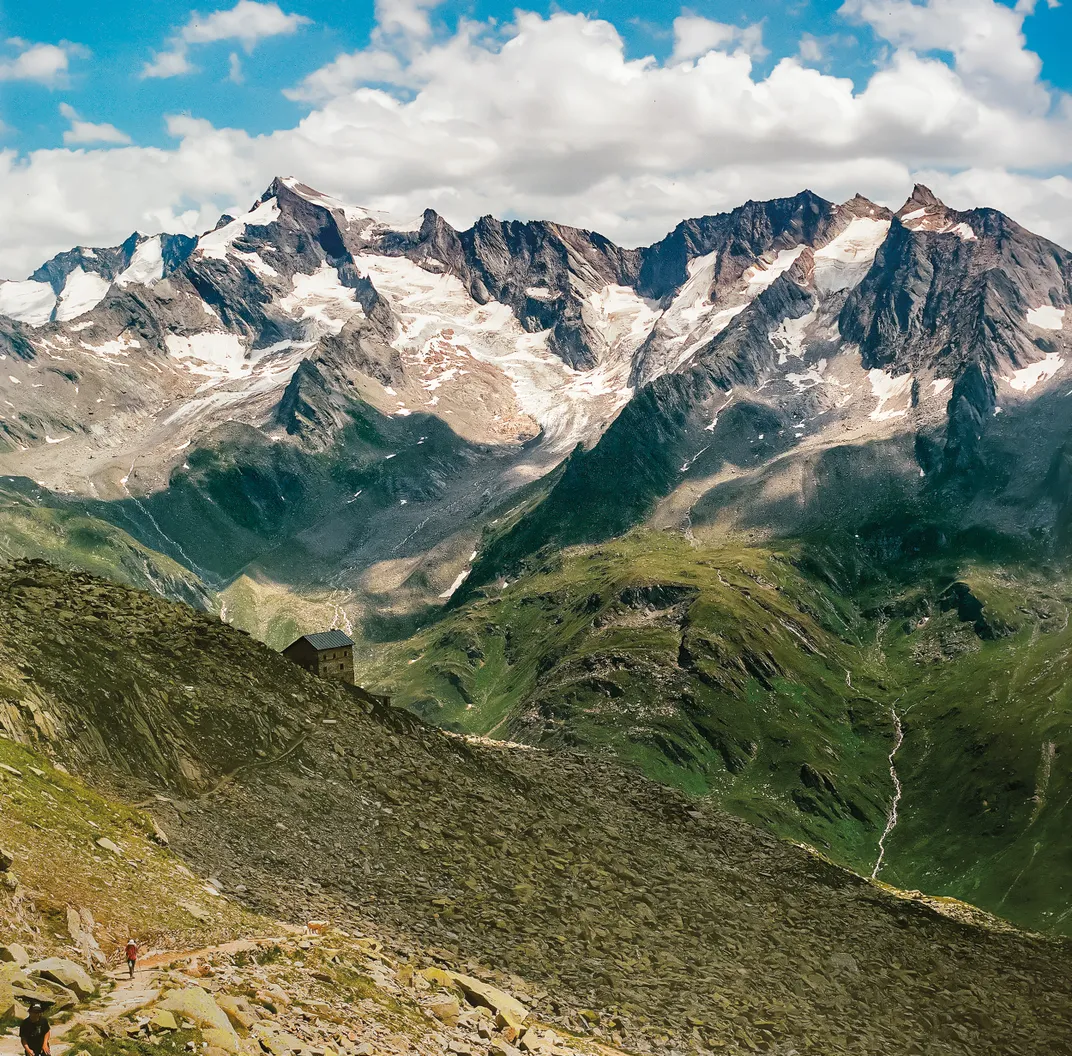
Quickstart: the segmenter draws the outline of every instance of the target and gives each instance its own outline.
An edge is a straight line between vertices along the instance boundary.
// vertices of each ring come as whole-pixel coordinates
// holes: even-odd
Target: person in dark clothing
[[[22,1022],[19,1033],[25,1056],[51,1056],[50,1047],[50,1025],[44,1014],[44,1006],[36,1002],[30,1005],[27,1019]]]

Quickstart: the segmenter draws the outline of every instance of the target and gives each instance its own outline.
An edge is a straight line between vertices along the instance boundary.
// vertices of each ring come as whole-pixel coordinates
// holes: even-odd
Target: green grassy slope
[[[970,566],[938,595],[939,601],[891,624],[882,638],[890,670],[896,671],[903,688],[894,704],[904,723],[905,739],[896,761],[905,792],[889,850],[889,867],[882,875],[890,881],[965,898],[1021,923],[1072,933],[1072,843],[1067,836],[1072,829],[1072,687],[1067,680],[1072,648],[1072,589],[1058,576],[1009,575],[1000,569]]]
[[[493,596],[478,599],[404,642],[375,651],[360,672],[368,684],[428,718],[451,728],[544,745],[564,744],[613,753],[656,779],[714,797],[722,806],[784,837],[802,840],[865,873],[874,865],[894,790],[887,757],[895,742],[894,709],[906,734],[896,761],[904,792],[881,874],[893,883],[969,900],[1026,925],[1072,934],[1072,916],[1065,911],[1072,888],[1072,849],[1062,834],[1072,823],[1072,792],[1068,771],[1070,700],[1062,682],[1072,640],[1066,617],[1072,598],[1052,571],[1036,575],[978,563],[888,570],[864,589],[832,580],[802,549],[695,548],[679,536],[652,532],[566,553]]]
[[[201,945],[240,933],[253,919],[232,902],[210,895],[201,881],[161,845],[160,831],[148,813],[98,793],[72,774],[57,768],[44,756],[0,734],[0,845],[11,855],[16,887],[0,886],[0,942],[20,941],[41,956],[53,951],[69,956],[68,907],[89,910],[95,923],[95,937],[107,955],[119,948],[130,934],[137,935],[143,944],[176,948]]]
[[[781,834],[804,839],[861,869],[873,862],[892,789],[884,761],[893,730],[886,706],[887,688],[860,638],[868,627],[823,584],[800,573],[786,553],[741,549],[695,549],[679,536],[655,532],[637,534],[599,548],[572,551],[494,597],[475,602],[405,642],[378,652],[359,672],[368,685],[446,727],[546,745],[565,744],[612,751],[651,776],[696,793],[714,793],[723,805]]]
[[[141,588],[206,609],[214,607],[215,603],[209,591],[196,574],[173,559],[144,545],[121,528],[88,514],[73,506],[40,504],[28,482],[10,480],[0,486],[0,559],[41,558],[65,568],[82,569],[126,585]],[[42,499],[58,499],[41,492]]]

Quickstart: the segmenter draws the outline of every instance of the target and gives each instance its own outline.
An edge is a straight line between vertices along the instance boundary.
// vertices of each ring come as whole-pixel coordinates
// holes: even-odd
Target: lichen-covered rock
[[[216,1029],[237,1037],[226,1014],[217,1004],[211,995],[200,986],[192,986],[182,989],[173,990],[166,994],[158,1004],[159,1008],[173,1013],[178,1017],[204,1029]]]
[[[26,973],[31,976],[36,976],[57,984],[75,993],[81,1001],[89,998],[99,988],[91,976],[77,964],[64,958],[51,958],[26,965]]]
[[[157,1008],[152,1011],[149,1018],[148,1024],[150,1031],[155,1033],[174,1031],[178,1029],[178,1022],[175,1016],[171,1011],[161,1008]]]
[[[21,968],[24,967],[30,963],[30,957],[27,951],[21,944],[16,943],[12,943],[5,946],[0,946],[0,962],[12,963]]]

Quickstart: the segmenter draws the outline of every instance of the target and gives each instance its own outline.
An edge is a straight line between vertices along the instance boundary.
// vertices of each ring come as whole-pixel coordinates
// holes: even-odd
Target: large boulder
[[[293,1053],[302,1052],[306,1047],[305,1043],[295,1036],[276,1027],[272,1024],[264,1022],[258,1022],[251,1031],[251,1037],[255,1039],[263,1050],[272,1056],[289,1056]]]
[[[455,987],[461,990],[469,1004],[489,1009],[495,1016],[500,1025],[519,1029],[529,1014],[524,1005],[511,995],[493,986],[473,977],[434,967],[423,970],[422,975],[429,981],[444,987]]]
[[[85,970],[74,962],[63,958],[50,958],[26,966],[25,973],[50,981],[75,993],[80,1000],[85,1000],[96,992],[98,986]]]
[[[11,983],[17,1003],[24,1007],[35,1002],[43,1004],[53,1012],[58,1012],[73,1008],[80,1002],[75,992],[61,985],[42,978],[24,981],[17,979]]]
[[[230,1054],[238,1054],[241,1050],[240,1042],[233,1029],[223,1030],[216,1028],[207,1028],[202,1031],[202,1039],[210,1048],[219,1049]]]
[[[174,1014],[167,1010],[158,1008],[153,1011],[149,1017],[148,1026],[151,1033],[170,1032],[178,1029],[178,1023]]]
[[[9,851],[0,846],[0,873],[5,872],[11,869],[14,863],[14,855]]]
[[[259,1018],[255,1011],[246,999],[229,995],[224,995],[216,998],[217,1005],[224,1012],[234,1029],[241,1034],[247,1034]]]
[[[216,1030],[221,1031],[233,1037],[236,1052],[238,1047],[238,1039],[228,1017],[208,992],[197,986],[191,986],[183,989],[170,991],[158,1005],[161,1009],[172,1012],[181,1019],[189,1022],[205,1030]]]
[[[20,967],[24,967],[30,963],[30,958],[28,953],[24,947],[16,942],[5,946],[0,946],[0,962],[8,963],[12,963]]]

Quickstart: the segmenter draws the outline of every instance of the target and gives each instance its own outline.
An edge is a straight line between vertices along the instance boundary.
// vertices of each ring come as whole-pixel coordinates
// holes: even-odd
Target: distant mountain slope
[[[888,757],[903,732],[895,763],[902,789],[895,828],[886,836],[881,875],[908,887],[964,898],[1027,926],[1072,935],[1072,868],[1062,834],[1069,824],[1072,698],[1060,678],[1072,641],[1066,619],[1072,607],[1068,572],[1031,570],[997,560],[877,562],[861,549],[855,573],[835,549],[698,546],[667,532],[646,532],[554,557],[491,596],[475,600],[398,644],[375,648],[358,667],[367,684],[447,728],[529,743],[612,753],[661,781],[713,796],[720,805],[782,836],[802,840],[868,874],[876,863],[895,793]]]
[[[175,852],[247,906],[296,919],[329,918],[353,931],[369,924],[449,963],[496,965],[529,981],[534,1012],[563,1029],[606,1038],[631,1051],[675,1052],[690,1044],[726,1051],[809,1049],[837,1055],[870,1050],[900,1056],[939,1047],[950,1054],[1060,1052],[1069,1034],[1072,961],[1066,944],[999,929],[968,907],[898,895],[695,801],[583,756],[471,744],[365,700],[348,687],[317,680],[251,639],[199,613],[94,579],[25,563],[1,572],[0,679],[54,714],[63,727],[49,729],[17,705],[1,710],[6,731],[99,781],[119,780],[130,796],[156,792],[155,807]]]

